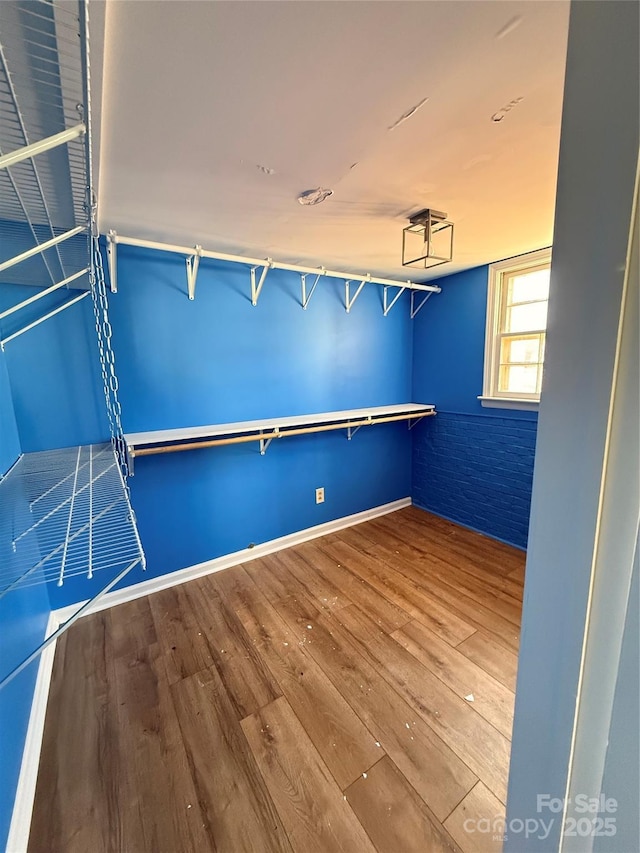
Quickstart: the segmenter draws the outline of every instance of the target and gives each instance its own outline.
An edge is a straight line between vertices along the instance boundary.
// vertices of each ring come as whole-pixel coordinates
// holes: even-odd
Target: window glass
[[[502,398],[514,398],[513,402],[538,401],[542,383],[550,281],[550,250],[541,250],[524,256],[490,265],[489,300],[487,316],[487,334],[485,346],[485,375],[482,399],[497,402]]]
[[[507,307],[505,321],[502,331],[511,332],[537,331],[546,329],[548,301],[542,302],[533,302],[517,305]]]
[[[508,304],[512,304],[522,302],[548,299],[550,279],[550,268],[546,268],[509,276]]]
[[[538,383],[539,365],[526,366],[520,365],[500,365],[500,377],[499,390],[503,392],[510,392],[516,395],[520,393],[535,394],[538,389]]]
[[[503,338],[501,356],[500,360],[501,364],[512,363],[541,363],[543,351],[542,336],[536,335],[537,336],[523,337]]]

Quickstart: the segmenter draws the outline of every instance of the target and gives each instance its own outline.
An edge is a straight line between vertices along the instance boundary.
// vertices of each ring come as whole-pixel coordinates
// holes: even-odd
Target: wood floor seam
[[[469,753],[465,751],[465,755],[461,754],[461,746],[459,741],[452,739],[451,743],[444,739],[441,733],[435,726],[423,707],[421,702],[414,699],[405,692],[401,695],[412,710],[419,715],[435,736],[453,750],[459,759],[477,779],[484,779],[485,783],[491,789],[490,785],[483,772],[479,772],[476,768],[469,763]],[[383,666],[380,670],[381,675],[393,690],[397,688],[399,681]],[[491,725],[491,729],[500,740],[505,737]],[[472,714],[476,713],[473,708],[465,706],[466,710]],[[453,693],[447,686],[442,684],[446,691]],[[427,673],[426,668],[416,661],[418,665]]]
[[[480,780],[477,780],[471,788],[465,794],[455,806],[453,807],[448,815],[442,821],[443,825],[446,825],[446,822],[466,798],[481,782]]]
[[[468,639],[478,633],[478,629],[475,629],[472,634],[455,644],[452,648],[458,649],[460,645],[461,645]]]

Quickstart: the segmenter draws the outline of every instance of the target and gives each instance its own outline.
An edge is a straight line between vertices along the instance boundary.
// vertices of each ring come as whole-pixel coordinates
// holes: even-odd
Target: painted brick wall
[[[438,415],[419,424],[413,429],[412,498],[416,505],[519,547],[526,548],[538,412],[483,407],[477,397],[482,394],[488,267],[484,266],[438,279],[443,291],[428,302],[414,322],[413,377],[413,400],[436,404]]]
[[[526,548],[537,424],[535,420],[441,412],[434,418],[427,419],[415,428],[413,448],[413,500],[419,506],[520,547]]]

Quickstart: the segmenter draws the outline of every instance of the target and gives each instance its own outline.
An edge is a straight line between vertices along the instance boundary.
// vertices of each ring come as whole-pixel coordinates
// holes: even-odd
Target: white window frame
[[[503,293],[503,283],[507,275],[538,265],[551,262],[551,246],[513,258],[489,265],[488,292],[485,339],[483,393],[478,398],[484,407],[533,410],[538,410],[540,394],[521,394],[514,396],[508,393],[498,391],[498,376],[500,356],[500,343],[501,333],[499,325]]]

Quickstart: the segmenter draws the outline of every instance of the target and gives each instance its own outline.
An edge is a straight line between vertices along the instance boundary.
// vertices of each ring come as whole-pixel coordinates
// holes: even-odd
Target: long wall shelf
[[[346,429],[349,440],[362,426],[408,420],[410,427],[423,418],[437,414],[433,404],[406,403],[386,406],[337,411],[259,420],[215,424],[211,425],[124,434],[130,458],[142,456],[207,448],[217,446],[258,441],[263,456],[271,440],[291,436],[342,429]]]

